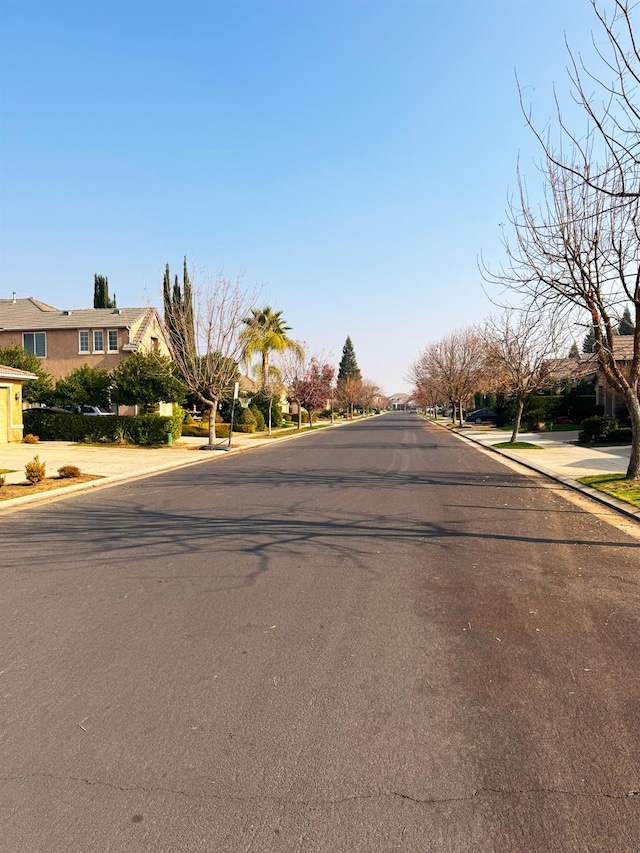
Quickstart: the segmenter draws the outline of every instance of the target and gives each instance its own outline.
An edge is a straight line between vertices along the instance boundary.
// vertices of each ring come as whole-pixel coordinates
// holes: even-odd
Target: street
[[[192,853],[294,853],[384,853],[398,850],[419,853],[638,853],[640,843],[640,537],[627,534],[565,498],[563,488],[535,474],[525,476],[442,429],[402,411],[245,453],[1,516],[0,849],[3,853]]]

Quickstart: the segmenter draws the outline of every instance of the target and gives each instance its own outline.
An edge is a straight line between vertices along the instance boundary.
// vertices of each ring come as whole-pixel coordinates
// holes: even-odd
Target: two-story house
[[[164,355],[170,355],[159,314],[155,308],[125,308],[60,310],[34,298],[17,298],[0,300],[0,349],[14,344],[21,346],[30,354],[35,354],[41,360],[43,370],[56,381],[84,364],[111,371],[132,352],[157,351]]]

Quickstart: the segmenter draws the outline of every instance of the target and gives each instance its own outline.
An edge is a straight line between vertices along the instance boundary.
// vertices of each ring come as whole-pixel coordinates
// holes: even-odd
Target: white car
[[[114,413],[108,410],[98,406],[88,405],[84,405],[80,406],[65,406],[64,408],[71,413],[93,416],[110,416]]]

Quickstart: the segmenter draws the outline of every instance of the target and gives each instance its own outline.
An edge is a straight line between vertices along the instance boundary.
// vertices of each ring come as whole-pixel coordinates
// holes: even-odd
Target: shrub
[[[621,427],[622,428],[614,429],[607,433],[605,440],[608,442],[624,444],[631,443],[632,439],[632,429]]]
[[[36,455],[32,461],[26,464],[25,471],[26,479],[33,485],[34,485],[40,482],[44,479],[46,472],[46,465],[44,462],[40,462],[39,457]]]
[[[593,441],[607,441],[609,434],[618,429],[619,425],[616,418],[605,416],[593,416],[584,420],[582,424],[583,428],[579,435],[579,443],[587,443]]]
[[[264,431],[266,427],[265,418],[261,410],[253,402],[249,407],[256,421],[256,430],[260,432]]]
[[[266,426],[269,419],[269,408],[271,402],[271,426],[276,429],[282,425],[283,417],[281,401],[278,396],[274,397],[271,401],[268,395],[260,390],[251,400],[253,411],[253,406],[257,407],[261,412]],[[258,428],[260,431],[259,420],[258,422]]]
[[[251,410],[240,406],[236,410],[234,417],[234,424],[233,428],[234,432],[247,433],[254,433],[256,430],[256,419]]]
[[[42,412],[36,409],[30,409],[23,413],[25,428],[37,432],[42,441],[102,442],[120,442],[126,439],[132,443],[142,445],[163,445],[167,433],[172,431],[179,417],[177,413],[171,417],[151,415],[94,417],[62,413]]]
[[[6,481],[6,478],[4,474],[0,474],[0,488],[1,488],[5,485]]]
[[[76,466],[72,465],[66,465],[58,468],[58,474],[61,479],[70,479],[79,477],[81,473],[80,469]]]
[[[30,433],[27,434],[23,436],[23,443],[32,444],[38,443],[39,441],[39,437]]]

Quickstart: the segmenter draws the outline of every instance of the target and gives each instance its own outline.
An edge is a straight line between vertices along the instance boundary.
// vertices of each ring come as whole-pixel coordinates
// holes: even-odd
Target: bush
[[[249,408],[240,407],[236,409],[234,420],[233,431],[241,433],[254,433],[256,430],[256,418]]]
[[[587,443],[593,441],[605,441],[609,440],[609,435],[620,428],[616,418],[605,416],[593,416],[584,420],[583,425],[583,430],[579,433],[579,443]]]
[[[4,474],[0,474],[0,488],[1,488],[5,485],[6,481],[6,478]]]
[[[256,429],[258,432],[262,432],[266,429],[265,418],[262,412],[256,405],[252,403],[249,408],[253,415],[256,421]]]
[[[34,435],[30,433],[27,434],[23,436],[23,443],[32,444],[38,443],[39,439],[37,435]]]
[[[270,401],[269,396],[262,391],[253,396],[251,402],[253,411],[253,406],[257,407],[262,414],[265,425],[269,423],[269,411]],[[283,417],[281,402],[280,397],[276,396],[271,403],[271,424],[272,428],[277,428],[282,425]],[[260,431],[259,420],[258,422],[258,428]]]
[[[25,466],[25,472],[26,478],[33,486],[43,480],[46,474],[46,465],[44,462],[40,462],[39,457],[36,455],[32,461]]]
[[[175,402],[172,407],[172,414],[170,417],[170,431],[174,442],[180,438],[182,434],[182,427],[185,415],[184,408]]]
[[[140,445],[159,445],[165,443],[166,434],[170,432],[176,437],[175,431],[182,425],[177,422],[183,415],[176,412],[170,417],[151,415],[95,417],[53,412],[42,412],[37,409],[30,409],[23,412],[24,427],[38,434],[41,440],[48,441],[128,442]],[[181,432],[177,432],[178,439]]]
[[[79,477],[81,473],[80,469],[76,466],[72,465],[66,465],[58,468],[58,476],[62,479],[71,479]]]
[[[628,444],[632,443],[632,428],[621,427],[617,429],[614,429],[607,433],[605,441],[613,443]]]

